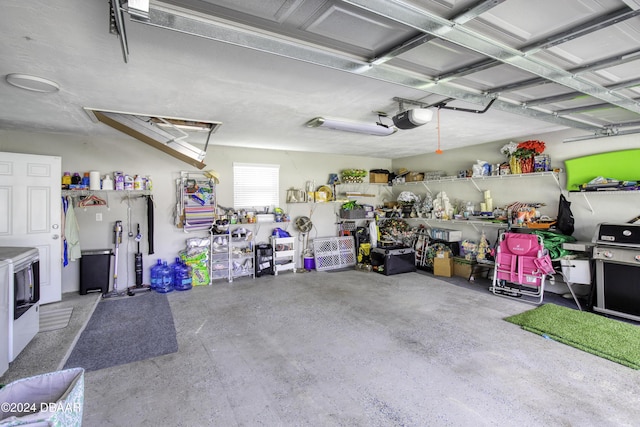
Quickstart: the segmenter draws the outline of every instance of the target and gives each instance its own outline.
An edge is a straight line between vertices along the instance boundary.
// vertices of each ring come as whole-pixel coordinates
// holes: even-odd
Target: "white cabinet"
[[[286,271],[291,271],[295,272],[295,238],[291,237],[279,238],[272,235],[271,240],[273,251],[274,275],[278,275],[279,272]]]

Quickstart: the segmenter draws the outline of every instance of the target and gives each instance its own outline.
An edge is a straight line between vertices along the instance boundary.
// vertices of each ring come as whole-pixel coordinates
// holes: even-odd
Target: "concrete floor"
[[[485,290],[488,282],[478,281],[470,286],[457,286],[426,273],[408,273],[389,277],[356,271],[291,273],[199,287],[187,292],[169,294],[180,351],[165,356],[87,373],[85,377],[84,426],[107,426],[443,426],[490,425],[637,426],[640,419],[640,372],[528,332],[501,319],[534,308],[518,299],[496,297]]]

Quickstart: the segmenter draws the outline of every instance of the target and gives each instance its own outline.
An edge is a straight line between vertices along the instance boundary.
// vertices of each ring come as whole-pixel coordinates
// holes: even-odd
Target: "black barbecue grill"
[[[596,303],[592,310],[633,320],[640,321],[640,269],[640,224],[617,224],[603,223],[599,224],[593,239],[594,246],[593,255],[595,266]]]

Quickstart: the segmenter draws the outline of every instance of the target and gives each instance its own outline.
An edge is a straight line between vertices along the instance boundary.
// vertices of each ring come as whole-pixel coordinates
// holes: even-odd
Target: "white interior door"
[[[0,152],[0,246],[36,247],[39,251],[40,265],[40,304],[61,301],[61,161],[61,157]]]

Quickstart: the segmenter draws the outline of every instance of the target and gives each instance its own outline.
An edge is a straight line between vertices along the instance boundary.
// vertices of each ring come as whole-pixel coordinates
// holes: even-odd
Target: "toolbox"
[[[373,270],[385,275],[392,275],[409,272],[416,272],[415,257],[415,251],[411,248],[403,246],[392,246],[390,247],[378,247],[371,249],[370,254],[372,268]]]

